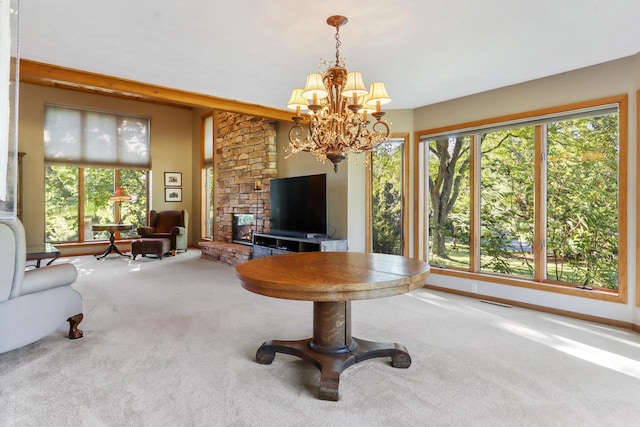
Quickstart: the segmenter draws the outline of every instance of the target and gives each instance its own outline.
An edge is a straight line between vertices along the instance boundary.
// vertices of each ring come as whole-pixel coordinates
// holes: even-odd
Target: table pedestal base
[[[341,353],[321,353],[312,349],[310,345],[313,341],[313,337],[305,340],[293,341],[284,341],[274,340],[263,343],[256,353],[257,362],[263,364],[269,364],[274,360],[276,352],[296,356],[314,363],[321,371],[320,385],[318,397],[323,400],[337,401],[339,397],[339,376],[347,368],[355,364],[368,359],[380,357],[391,357],[392,366],[398,368],[408,368],[411,363],[411,359],[405,347],[395,343],[377,343],[354,338],[352,340],[357,348],[353,352]]]
[[[128,257],[132,256],[124,253],[119,250],[115,244],[115,239],[114,232],[110,230],[110,243],[103,253],[98,255],[93,255],[99,260],[104,258],[109,254],[112,252],[116,253],[122,256]]]
[[[257,351],[256,356],[256,362],[263,364],[271,364],[275,357],[275,353],[282,353],[296,356],[313,363],[320,369],[321,376],[320,381],[319,398],[325,400],[338,401],[339,378],[341,373],[350,366],[368,359],[382,357],[390,357],[392,366],[396,368],[408,368],[411,364],[410,355],[404,346],[394,343],[383,343],[373,342],[351,337],[350,316],[350,302],[314,302],[314,337],[302,340],[290,341],[273,340],[263,343]]]

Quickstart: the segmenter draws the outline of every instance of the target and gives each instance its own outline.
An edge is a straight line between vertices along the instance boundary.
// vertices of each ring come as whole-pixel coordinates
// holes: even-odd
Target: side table
[[[117,231],[126,231],[134,229],[132,224],[96,224],[91,226],[92,231],[108,231],[110,235],[109,239],[110,243],[103,253],[98,255],[95,255],[98,260],[102,259],[108,255],[109,253],[114,252],[122,256],[131,257],[131,254],[126,254],[120,251],[115,244],[115,238],[114,233]]]
[[[35,260],[36,262],[35,268],[40,268],[42,259],[46,259],[51,258],[49,262],[45,265],[50,265],[53,261],[60,257],[61,253],[55,246],[49,243],[42,243],[44,244],[27,245],[27,253],[26,260],[29,261]]]

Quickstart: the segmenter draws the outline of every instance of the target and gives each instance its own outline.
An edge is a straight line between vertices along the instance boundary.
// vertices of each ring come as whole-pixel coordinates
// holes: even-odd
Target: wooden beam
[[[20,82],[55,87],[147,102],[158,103],[180,107],[194,108],[192,107],[208,108],[291,122],[292,112],[213,96],[150,84],[74,69],[34,61],[26,59],[20,59]]]

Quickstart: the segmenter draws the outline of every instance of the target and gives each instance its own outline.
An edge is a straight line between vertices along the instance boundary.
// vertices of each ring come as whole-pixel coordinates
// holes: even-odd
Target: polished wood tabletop
[[[325,400],[338,400],[339,379],[342,372],[353,364],[373,358],[390,357],[392,366],[398,368],[408,368],[412,362],[406,347],[396,343],[380,343],[351,337],[351,301],[384,297],[402,294],[422,287],[429,272],[429,265],[425,262],[394,255],[347,252],[307,252],[272,256],[253,260],[236,267],[237,275],[245,289],[261,295],[284,299],[314,301],[313,338],[292,341],[272,340],[264,342],[256,352],[256,362],[263,364],[271,364],[277,352],[292,355],[314,363],[320,370],[320,385],[318,397]]]
[[[133,229],[133,224],[92,224],[91,227],[92,231],[107,231],[111,233],[115,233],[117,231],[127,231]]]
[[[429,272],[429,265],[421,261],[400,256],[370,253],[344,252],[307,252],[303,253],[289,254],[261,258],[239,265],[236,270],[244,288],[252,292],[267,296],[285,299],[315,301],[344,301],[379,298],[406,293],[422,287]]]

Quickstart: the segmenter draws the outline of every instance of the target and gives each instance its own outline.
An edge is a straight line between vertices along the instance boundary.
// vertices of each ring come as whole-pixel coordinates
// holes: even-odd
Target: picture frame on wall
[[[164,175],[164,185],[168,187],[181,187],[182,185],[182,173],[180,172],[165,172]]]
[[[165,188],[165,202],[182,202],[182,188]]]

